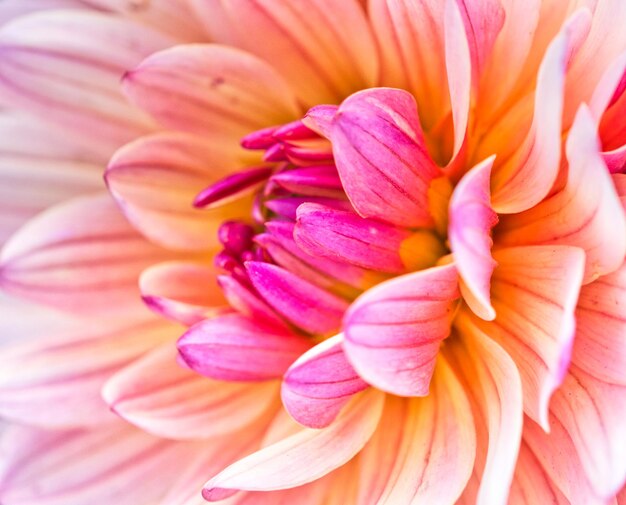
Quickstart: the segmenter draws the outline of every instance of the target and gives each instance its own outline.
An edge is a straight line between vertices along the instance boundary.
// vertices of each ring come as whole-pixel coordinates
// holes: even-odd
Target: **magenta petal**
[[[178,349],[181,356],[191,369],[201,374],[218,380],[239,381],[259,381],[280,377],[297,357],[310,347],[306,339],[289,332],[283,328],[264,325],[240,315],[226,315],[197,323],[178,340]]]
[[[308,332],[318,334],[327,334],[337,330],[340,326],[342,315],[349,305],[346,301],[286,270],[277,266],[261,262],[249,262],[245,265],[254,287],[269,304],[289,321]]]
[[[342,103],[334,117],[331,129],[331,137],[336,164],[347,195],[360,215],[407,227],[428,226],[433,224],[429,208],[428,192],[431,181],[440,175],[440,171],[428,154],[419,121],[415,99],[405,91],[387,88],[375,88],[355,93]]]
[[[352,212],[337,210],[317,204],[305,203],[298,208],[294,236],[299,246],[313,256],[320,256],[370,269],[392,273],[403,273],[406,269],[400,255],[400,245],[411,235],[407,231],[370,219],[365,219]]]
[[[249,169],[240,171],[224,178],[208,187],[198,194],[193,203],[195,207],[200,207],[209,208],[224,204],[239,196],[243,193],[250,190],[260,183],[266,180],[272,173],[272,167],[255,167]]]
[[[343,188],[336,169],[333,165],[320,165],[283,171],[271,177],[271,181],[276,183],[283,188],[289,191],[303,195],[338,197],[343,197]]]
[[[453,263],[409,274],[384,282],[369,290],[355,301],[344,318],[345,350],[350,361],[359,373],[367,382],[384,391],[403,396],[427,396],[440,344],[450,334],[450,323],[455,300],[459,297],[457,271]]]
[[[285,375],[282,387],[282,398],[286,409],[295,420],[308,427],[315,428],[322,428],[327,426],[336,418],[340,411],[353,395],[367,388],[368,384],[363,381],[347,360],[342,347],[342,336],[338,335],[319,344],[301,356],[289,369]]]

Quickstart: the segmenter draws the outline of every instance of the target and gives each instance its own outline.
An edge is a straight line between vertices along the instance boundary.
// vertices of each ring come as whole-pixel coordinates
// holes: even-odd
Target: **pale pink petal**
[[[294,334],[283,328],[265,325],[236,314],[220,316],[200,322],[187,331],[178,341],[178,349],[183,360],[192,369],[201,374],[218,380],[241,381],[260,381],[280,377],[298,356],[310,348],[309,342],[304,338]]]
[[[163,132],[141,138],[119,149],[110,161],[106,174],[106,179],[109,189],[133,224],[144,234],[152,240],[167,247],[185,250],[200,250],[218,246],[217,229],[222,222],[231,219],[244,219],[249,217],[249,197],[240,198],[233,202],[210,210],[199,210],[193,206],[194,198],[208,185],[224,177],[244,164],[241,153],[233,143],[217,138],[208,141],[198,136],[177,132]]]
[[[404,399],[387,395],[381,421],[374,435],[360,455],[360,469],[361,481],[358,504],[363,505],[425,504],[452,505],[456,503],[471,475],[475,457],[476,443],[471,407],[461,385],[451,369],[443,359],[439,361],[433,382],[433,394],[421,399]]]
[[[66,430],[43,431],[16,425],[4,430],[0,442],[0,451],[3,455],[0,479],[0,499],[4,504],[37,505],[154,505],[166,493],[178,474],[172,471],[172,462],[177,462],[179,469],[199,451],[210,449],[206,444],[172,442],[150,436],[120,421],[109,428],[103,427],[92,430]]]
[[[254,287],[268,304],[289,321],[310,333],[327,334],[339,329],[342,317],[349,303],[344,299],[307,281],[283,268],[264,262],[246,262],[246,270]]]
[[[286,409],[294,419],[305,426],[312,428],[323,428],[329,425],[337,416],[353,395],[369,387],[359,376],[347,360],[342,347],[343,336],[340,334],[319,344],[301,356],[290,367],[283,378],[281,396]]]
[[[15,18],[39,11],[61,9],[72,9],[83,10],[88,8],[86,4],[81,0],[3,0],[0,4],[0,25],[4,24]]]
[[[290,488],[310,482],[325,475],[348,461],[361,450],[375,431],[383,409],[384,394],[370,389],[353,398],[332,425],[321,430],[305,429],[257,452],[231,465],[205,484],[203,495],[208,501],[216,501],[232,495],[238,490],[265,491]],[[304,460],[308,464],[293,464]]]
[[[510,503],[517,505],[533,505],[541,503],[547,505],[571,505],[545,470],[535,455],[525,442],[521,443],[518,460],[514,479],[511,486],[510,497]]]
[[[2,53],[0,68],[0,100],[20,109],[29,111],[72,129],[74,133],[99,142],[109,153],[119,145],[153,128],[153,123],[148,117],[127,103],[119,89],[119,81],[125,70],[136,65],[147,55],[174,44],[174,40],[163,34],[131,21],[101,13],[74,10],[70,11],[53,10],[35,13],[18,19],[4,26],[0,31],[0,49]]]
[[[575,364],[586,372],[605,382],[626,386],[626,322],[626,262],[616,272],[602,277],[581,289],[576,311],[577,331],[572,360]]]
[[[331,132],[332,121],[339,107],[335,105],[318,105],[308,110],[302,121],[306,126],[320,135],[327,138],[330,138]]]
[[[336,103],[353,92],[374,85],[378,76],[378,60],[376,47],[363,11],[355,1],[312,0],[305,3],[298,0],[227,0],[221,2],[221,9],[216,11],[217,19],[234,32],[234,37],[228,32],[227,38],[271,63],[287,80],[301,102],[308,106],[324,103]],[[226,30],[222,29],[215,35],[221,35]]]
[[[448,235],[456,266],[462,279],[461,290],[465,300],[474,312],[482,318],[488,320],[494,319],[496,314],[490,302],[490,285],[491,276],[496,265],[491,255],[492,242],[491,231],[499,219],[491,207],[490,194],[490,177],[494,156],[473,167],[461,180],[456,187],[450,201]]]
[[[151,318],[148,312],[130,317],[78,318],[53,313],[49,316],[40,308],[22,304],[13,306],[3,303],[0,307],[3,316],[0,322],[0,331],[5,341],[10,337],[16,340],[0,348],[0,414],[7,419],[50,428],[70,428],[110,422],[114,419],[100,398],[99,391],[103,383],[119,368],[140,356],[154,346],[171,339],[176,335],[176,330],[160,320]]]
[[[450,322],[455,301],[459,296],[457,270],[453,264],[404,275],[382,283],[367,291],[352,304],[344,319],[344,329],[345,337],[344,348],[348,358],[361,377],[369,383],[384,391],[403,396],[428,396],[430,382],[441,342],[450,334]]]
[[[80,159],[82,153],[86,155],[84,146],[72,136],[68,139],[68,132],[58,132],[58,127],[40,122],[23,114],[3,113],[0,117],[0,244],[4,243],[22,224],[44,209],[67,199],[102,188],[101,167],[89,161]],[[99,157],[95,152],[93,158]]]
[[[258,421],[278,403],[278,384],[270,382],[259,384],[246,384],[210,380],[176,364],[176,347],[172,341],[118,371],[106,383],[102,391],[103,398],[113,410],[127,421],[154,435],[174,439],[192,439],[224,436]]]
[[[137,105],[148,112],[164,126],[205,135],[229,134],[236,139],[260,128],[292,120],[299,115],[299,109],[292,94],[287,85],[271,66],[256,57],[234,48],[205,44],[194,44],[175,47],[153,54],[125,76],[123,85],[127,96]]]
[[[596,85],[590,100],[589,101],[589,108],[595,120],[599,122],[605,112],[618,101],[626,88],[626,51],[617,58],[611,64],[604,72],[601,79]]]
[[[579,41],[588,32],[591,21],[589,11],[581,10],[572,17],[548,48],[538,72],[535,97],[533,122],[529,133],[519,149],[506,162],[494,168],[492,200],[495,210],[499,213],[514,213],[523,211],[532,207],[541,201],[550,191],[559,173],[561,146],[561,116],[562,112],[565,74],[571,54]]]
[[[588,283],[600,276],[614,271],[622,264],[626,251],[626,218],[609,173],[599,151],[595,122],[587,108],[583,104],[568,136],[566,150],[569,166],[566,185],[562,190],[537,206],[521,214],[504,218],[496,239],[497,245],[542,244],[553,244],[572,245],[585,249],[586,261],[584,282]]]
[[[519,373],[513,360],[497,343],[476,328],[462,328],[444,349],[444,353],[463,385],[471,405],[476,427],[477,445],[476,461],[473,475],[463,494],[463,503],[480,505],[506,503],[515,468],[522,431],[523,417],[522,387]]]
[[[440,0],[399,1],[383,0],[371,0],[369,4],[369,14],[381,52],[381,85],[407,89],[416,97],[420,112],[420,117],[427,131],[433,128],[450,110],[444,46],[444,2]]]
[[[520,371],[524,393],[524,411],[548,430],[548,406],[551,395],[563,380],[569,363],[575,330],[574,313],[584,266],[584,253],[581,249],[564,246],[529,246],[504,249],[494,252],[494,258],[498,263],[492,279],[492,303],[497,315],[493,322],[484,322],[464,309],[457,317],[459,327],[473,331],[473,326],[498,342],[512,357]]]
[[[335,115],[331,129],[331,137],[336,164],[347,195],[358,213],[363,217],[375,218],[396,225],[410,227],[433,225],[428,196],[431,181],[442,174],[427,152],[414,98],[408,93],[397,89],[377,88],[356,93],[343,102]]]
[[[214,267],[201,263],[173,261],[158,264],[150,267],[142,272],[138,282],[144,302],[154,311],[163,316],[189,326],[194,324],[204,319],[218,314],[226,309],[227,303],[217,281],[217,275]]]
[[[149,243],[131,227],[107,193],[78,198],[52,208],[34,218],[18,231],[5,246],[2,252],[0,266],[0,284],[6,291],[28,299],[73,312],[96,313],[133,310],[140,303],[138,281],[141,271],[152,264],[172,258],[172,254]]]

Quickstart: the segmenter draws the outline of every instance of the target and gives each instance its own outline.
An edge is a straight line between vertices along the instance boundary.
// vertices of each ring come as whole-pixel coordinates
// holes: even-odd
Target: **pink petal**
[[[75,11],[45,11],[18,19],[4,26],[0,33],[0,46],[3,55],[0,67],[0,100],[20,109],[29,111],[69,128],[76,134],[89,139],[96,139],[109,153],[118,146],[153,128],[152,121],[127,103],[119,90],[119,81],[125,70],[136,65],[147,55],[174,44],[174,39],[140,24],[102,13]]]
[[[301,195],[322,196],[341,198],[343,195],[343,188],[335,167],[331,165],[321,165],[284,171],[278,173],[272,177],[271,181],[290,192],[297,193]]]
[[[232,27],[237,44],[271,63],[289,83],[301,102],[309,106],[321,103],[336,103],[352,92],[374,85],[378,75],[378,60],[375,44],[363,11],[354,1],[336,2],[332,0],[314,0],[307,2],[275,0],[229,0],[220,3],[226,24]]]
[[[576,310],[577,331],[572,360],[579,367],[587,373],[605,382],[626,386],[626,325],[626,262],[616,272],[602,277],[581,289]]]
[[[583,272],[584,254],[581,249],[564,246],[530,246],[504,249],[495,252],[494,257],[498,264],[492,279],[492,303],[497,315],[493,322],[484,322],[464,310],[456,317],[464,331],[474,331],[478,329],[499,343],[512,357],[520,371],[524,393],[524,411],[548,431],[548,406],[551,395],[560,384],[568,367],[575,330],[574,312]]]
[[[205,484],[203,495],[206,500],[217,501],[232,495],[238,490],[265,491],[290,488],[310,482],[325,475],[348,461],[361,450],[373,434],[381,415],[385,396],[379,392],[371,390],[356,396],[345,408],[332,425],[321,430],[305,429],[274,444],[264,448],[228,467]],[[299,461],[307,461],[307,464],[293,464]]]
[[[331,132],[332,121],[339,107],[335,105],[317,105],[309,110],[303,119],[303,123],[312,130],[324,137],[330,138]]]
[[[15,421],[50,428],[69,428],[109,423],[114,419],[100,398],[99,391],[103,383],[117,370],[153,347],[176,335],[175,329],[146,313],[123,317],[91,318],[87,319],[55,314],[50,319],[40,308],[21,304],[14,308],[3,303],[0,307],[3,314],[0,329],[3,335],[11,335],[17,340],[0,348],[0,416]],[[37,315],[35,324],[27,323],[33,314]]]
[[[494,157],[491,157],[478,164],[465,175],[456,187],[450,201],[448,235],[457,268],[462,279],[461,290],[467,303],[477,315],[486,320],[492,320],[496,315],[490,301],[491,276],[496,265],[491,255],[491,249],[493,242],[491,238],[491,230],[498,220],[497,214],[492,209],[490,199],[490,175]]]
[[[215,315],[224,310],[226,306],[226,301],[222,292],[218,285],[215,269],[205,264],[177,261],[173,261],[155,265],[143,271],[139,280],[139,284],[143,299],[150,308],[159,314],[175,321],[190,326],[209,316]]]
[[[469,401],[453,371],[444,361],[440,359],[433,381],[433,394],[423,398],[407,399],[387,396],[382,418],[374,435],[360,455],[360,474],[359,503],[400,504],[418,503],[431,504],[454,504],[462,492],[472,472],[476,447],[475,431]]]
[[[393,224],[406,227],[429,226],[433,223],[429,208],[428,191],[432,180],[442,174],[427,153],[414,99],[409,93],[394,89],[378,88],[358,92],[343,102],[336,113],[331,129],[334,156],[344,188],[352,204],[362,217],[374,218]]]
[[[32,220],[19,230],[5,246],[2,252],[0,267],[0,284],[7,291],[28,299],[73,312],[97,313],[134,310],[139,301],[138,279],[141,272],[151,264],[172,258],[172,254],[149,243],[130,226],[108,194],[101,194],[76,199],[50,209]]]
[[[502,230],[496,238],[498,245],[539,244],[555,244],[572,245],[585,249],[586,261],[584,282],[588,283],[598,277],[616,270],[622,264],[626,251],[626,217],[610,176],[600,154],[595,124],[586,106],[582,106],[567,139],[566,150],[569,167],[566,185],[561,191],[527,212],[505,218],[502,223]]]
[[[206,438],[226,435],[256,422],[276,404],[278,385],[270,382],[261,384],[247,384],[211,381],[179,366],[176,362],[176,346],[170,342],[125,367],[110,378],[104,386],[102,393],[104,399],[113,410],[127,421],[154,435],[174,439],[189,439]]]
[[[207,249],[218,245],[217,230],[221,222],[230,219],[248,218],[249,214],[243,199],[210,211],[200,211],[192,206],[197,194],[209,184],[234,171],[243,163],[240,150],[234,143],[218,138],[207,140],[201,137],[178,132],[164,132],[141,138],[119,149],[110,161],[106,174],[108,187],[128,217],[138,229],[152,240],[170,248],[189,250]]]
[[[333,422],[342,409],[349,401],[353,395],[369,387],[359,376],[346,359],[342,346],[343,336],[337,335],[319,344],[304,354],[294,362],[284,376],[282,387],[282,399],[286,409],[294,419],[305,426],[312,428],[324,428]]]
[[[471,503],[480,505],[496,503],[506,503],[515,468],[522,433],[523,409],[522,386],[519,373],[514,361],[497,343],[476,328],[465,328],[444,348],[444,353],[464,386],[471,404],[476,427],[477,451],[473,477],[463,494],[464,503]]]
[[[345,315],[344,322],[345,341],[344,348],[349,360],[363,379],[374,386],[384,391],[403,396],[427,396],[435,362],[441,342],[450,334],[450,322],[455,300],[459,297],[457,271],[453,264],[404,275],[382,283],[367,291],[356,300]]]
[[[262,262],[247,262],[246,269],[254,287],[270,306],[289,321],[310,333],[321,334],[327,334],[336,330],[340,327],[341,319],[349,304],[345,300],[311,283],[280,267]]]
[[[606,151],[602,153],[603,160],[605,162],[610,173],[626,173],[626,144],[618,148],[611,151]]]
[[[4,0],[0,5],[0,25],[4,24],[15,18],[39,11],[63,9],[73,9],[80,10],[89,8],[80,0]]]
[[[153,54],[142,62],[135,70],[126,74],[124,81],[124,90],[131,101],[148,112],[164,126],[204,135],[229,134],[234,139],[263,127],[288,121],[299,115],[298,107],[288,87],[272,67],[255,57],[237,49],[215,45],[183,45]]]
[[[534,115],[532,127],[522,145],[511,158],[494,170],[492,199],[494,208],[498,213],[516,213],[529,209],[541,201],[550,191],[559,172],[561,144],[561,120],[565,74],[572,51],[581,38],[588,32],[591,19],[588,11],[582,10],[572,16],[561,32],[548,47],[539,70],[535,95]]]
[[[237,314],[231,314],[205,320],[193,326],[178,340],[178,349],[183,360],[193,370],[203,375],[217,380],[240,381],[262,381],[281,376],[299,355],[310,348],[310,344],[306,339],[289,332],[283,328],[264,325]]]

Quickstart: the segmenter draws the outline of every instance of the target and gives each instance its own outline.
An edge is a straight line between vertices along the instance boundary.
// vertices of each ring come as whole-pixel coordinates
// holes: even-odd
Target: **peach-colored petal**
[[[363,379],[382,390],[402,396],[428,396],[430,382],[435,366],[436,357],[441,343],[450,333],[450,323],[455,301],[459,296],[457,269],[451,264],[404,275],[382,283],[367,291],[354,302],[345,315],[344,322],[345,341],[344,348],[349,360]]]
[[[115,412],[129,422],[154,435],[174,439],[192,439],[224,436],[255,422],[273,406],[277,406],[278,384],[270,382],[261,384],[243,384],[208,380],[179,365],[176,361],[176,346],[172,341],[120,370],[107,381],[102,391],[103,398]]]
[[[191,44],[174,47],[151,55],[132,71],[125,74],[123,84],[125,92],[132,102],[148,112],[164,126],[204,135],[225,134],[238,138],[260,128],[292,120],[299,115],[299,109],[288,86],[270,65],[248,53],[230,47],[207,44]]]
[[[445,356],[453,367],[464,387],[471,404],[476,427],[477,445],[473,477],[463,493],[463,502],[481,505],[506,503],[515,468],[522,431],[523,415],[522,387],[519,373],[513,360],[497,343],[476,328],[466,327],[456,335],[444,349]]]
[[[203,188],[225,176],[243,164],[240,151],[230,143],[218,139],[208,142],[198,136],[177,132],[163,132],[141,138],[119,149],[110,161],[106,174],[106,180],[111,192],[133,224],[144,234],[152,240],[167,247],[185,250],[198,250],[218,246],[217,229],[224,220],[245,218],[249,216],[249,198],[246,197],[210,210],[202,211],[193,207],[194,199]]]
[[[450,201],[448,234],[450,245],[462,282],[460,288],[465,300],[475,313],[485,320],[495,319],[495,312],[490,302],[490,283],[492,272],[496,265],[491,255],[491,249],[493,242],[491,238],[491,230],[499,219],[491,207],[490,196],[490,175],[494,157],[491,157],[478,164],[463,177],[456,187]]]
[[[52,208],[34,218],[18,231],[5,246],[2,252],[0,266],[0,284],[6,291],[28,299],[73,312],[77,311],[89,313],[133,310],[139,303],[138,277],[143,269],[156,262],[171,259],[172,254],[145,241],[128,223],[108,194],[98,194],[75,199]]]
[[[370,389],[353,398],[332,425],[321,430],[305,429],[257,452],[228,467],[204,485],[203,496],[210,501],[216,501],[232,495],[238,490],[262,491],[290,488],[310,482],[325,475],[348,461],[363,448],[375,430],[382,412],[384,401],[384,394]],[[304,460],[308,464],[293,464]]]
[[[181,466],[199,450],[207,450],[206,446],[195,443],[174,443],[150,436],[120,421],[109,428],[102,427],[92,430],[66,430],[43,431],[16,425],[3,431],[0,447],[3,457],[0,479],[0,500],[7,504],[34,505],[83,505],[87,503],[95,505],[152,505],[164,495],[176,477],[177,472],[172,472],[172,462],[176,460]]]
[[[125,70],[134,66],[150,53],[173,44],[174,40],[145,26],[102,13],[82,11],[58,11],[54,10],[35,13],[18,19],[4,26],[0,31],[0,46],[3,55],[0,67],[0,100],[63,125],[88,138],[96,138],[109,151],[152,128],[154,124],[148,117],[128,104],[120,92],[119,81]]]
[[[470,405],[460,383],[444,360],[439,361],[433,383],[433,394],[421,399],[405,399],[387,396],[383,413],[379,427],[360,455],[360,468],[361,482],[358,505],[432,504],[453,505],[461,494],[471,474],[474,463],[476,444],[474,424]]]
[[[99,397],[100,387],[115,371],[162,342],[175,336],[177,331],[160,320],[152,318],[147,311],[129,317],[79,318],[53,313],[49,316],[41,308],[21,303],[15,307],[4,302],[0,307],[3,316],[0,322],[0,332],[6,340],[8,335],[17,340],[0,348],[0,414],[7,419],[50,428],[69,428],[107,423],[114,419]]]
[[[226,0],[221,2],[222,11],[217,11],[220,20],[225,15],[226,25],[234,29],[236,41],[245,49],[270,62],[284,77],[289,83],[301,102],[308,106],[324,103],[336,103],[353,92],[374,85],[378,71],[378,59],[375,44],[366,19],[360,6],[353,0],[338,2],[331,0],[312,0],[305,3],[298,0]]]
[[[155,312],[165,317],[189,326],[226,310],[227,304],[223,294],[218,285],[216,272],[214,267],[203,263],[172,261],[158,264],[150,267],[142,272],[139,281],[139,285],[144,302]]]
[[[282,327],[275,327],[235,314],[227,314],[203,321],[191,327],[178,341],[178,349],[183,360],[192,369],[201,374],[218,380],[237,381],[261,381],[280,377],[297,358],[311,346],[308,340]]]
[[[381,85],[406,89],[415,96],[420,110],[420,117],[427,131],[433,128],[450,111],[450,104],[445,59],[443,24],[445,2],[438,0],[370,0],[369,5],[369,14],[381,52]]]
[[[492,303],[497,315],[493,322],[483,322],[465,309],[456,317],[460,328],[477,326],[480,330],[498,342],[511,356],[519,368],[523,384],[525,412],[548,430],[548,403],[552,394],[562,381],[569,363],[575,328],[574,313],[584,266],[584,253],[581,249],[565,246],[530,246],[498,250],[493,256],[498,263],[492,281]]]
[[[347,195],[357,212],[363,217],[375,218],[399,226],[414,227],[432,225],[433,221],[430,212],[428,193],[432,181],[442,174],[427,152],[414,98],[408,93],[399,89],[376,88],[355,93],[341,104],[333,119],[330,138],[333,143],[333,152],[340,177]]]
[[[550,45],[541,64],[537,78],[533,122],[529,133],[521,146],[505,163],[494,168],[492,201],[497,213],[516,213],[530,208],[540,202],[550,191],[559,173],[561,146],[561,120],[565,74],[572,51],[588,31],[591,20],[588,10],[581,10],[570,19],[561,32]]]
[[[577,331],[572,360],[575,364],[586,372],[605,382],[626,386],[626,322],[626,262],[616,272],[602,277],[581,289],[576,311]]]
[[[586,261],[584,282],[588,283],[598,277],[616,270],[622,263],[626,254],[626,217],[610,176],[600,154],[595,123],[588,109],[583,104],[568,136],[566,150],[569,167],[566,185],[562,190],[532,209],[520,214],[504,218],[496,239],[497,245],[542,244],[553,244],[572,245],[585,249]]]
[[[324,341],[302,355],[290,366],[283,379],[281,395],[286,409],[294,419],[305,426],[312,428],[322,428],[328,426],[337,416],[353,395],[368,387],[350,364],[345,356],[342,346],[343,336],[339,334]]]

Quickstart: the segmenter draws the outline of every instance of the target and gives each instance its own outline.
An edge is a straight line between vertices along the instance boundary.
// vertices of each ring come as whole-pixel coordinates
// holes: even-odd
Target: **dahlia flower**
[[[626,4],[621,0],[341,0],[1,0],[0,9],[0,175],[3,179],[0,272],[3,338],[0,365],[0,502],[4,505],[162,504],[197,505],[206,501],[241,504],[626,504],[626,127]]]

